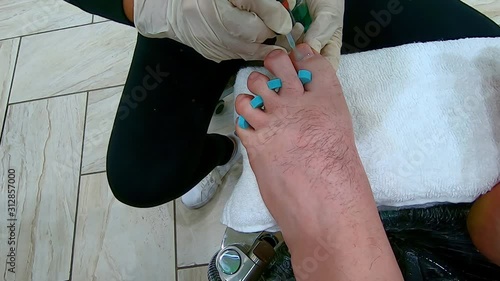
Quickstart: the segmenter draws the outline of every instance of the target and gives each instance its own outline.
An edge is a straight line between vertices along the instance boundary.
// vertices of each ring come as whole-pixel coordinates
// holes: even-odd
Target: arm
[[[126,16],[130,22],[134,22],[134,0],[123,0],[123,9]]]

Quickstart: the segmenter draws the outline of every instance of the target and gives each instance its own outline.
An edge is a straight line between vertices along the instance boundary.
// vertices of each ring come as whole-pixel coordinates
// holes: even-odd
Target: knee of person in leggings
[[[163,181],[160,175],[155,175],[151,173],[147,174],[139,171],[132,173],[123,169],[120,165],[115,166],[107,164],[107,177],[109,186],[111,191],[117,200],[127,205],[140,208],[145,208],[158,206],[177,198],[176,194],[170,194],[168,191],[170,190]]]

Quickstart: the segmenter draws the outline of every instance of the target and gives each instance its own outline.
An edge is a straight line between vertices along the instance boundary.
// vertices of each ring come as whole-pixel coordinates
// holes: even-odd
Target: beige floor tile
[[[16,261],[15,275],[8,272],[9,264],[2,262],[0,266],[6,280],[26,281],[31,280],[44,281],[67,280],[69,276],[72,244],[73,240],[78,185],[80,168],[86,95],[79,94],[14,105],[10,105],[5,127],[4,138],[0,147],[0,178],[7,183],[7,174],[10,169],[15,170],[15,181],[14,188],[0,188],[0,218],[16,218],[15,227],[12,231],[0,230],[0,241],[7,244],[7,237],[14,237],[15,245]],[[15,203],[15,209],[8,210],[8,190],[15,190]],[[0,249],[0,255],[5,258],[12,249],[3,245]]]
[[[500,0],[461,0],[464,2],[473,7],[477,10],[484,14],[500,25]]]
[[[16,102],[96,89],[124,84],[128,72],[135,43],[136,33],[134,29],[110,22],[105,22],[85,26],[31,36],[22,39],[19,57],[16,69],[10,102]]]
[[[107,149],[112,127],[117,110],[123,87],[119,87],[95,91],[89,93],[85,132],[85,136],[83,156],[82,167],[82,174],[105,171],[106,157]]]
[[[91,23],[92,19],[91,15],[63,1],[57,0],[0,0],[0,39],[14,37],[62,28]]]
[[[208,266],[201,266],[203,267],[198,267],[186,269],[179,269],[178,272],[178,281],[207,281],[208,279],[207,274],[208,270]]]
[[[16,57],[18,50],[19,43],[20,39],[14,39],[8,40],[0,41],[0,106],[0,133],[3,127],[4,119],[6,113],[9,94],[15,63]],[[2,138],[0,135],[0,139]]]
[[[180,200],[176,200],[177,249],[177,265],[180,267],[208,263],[220,246],[225,228],[220,222],[223,208],[241,174],[242,166],[239,162],[226,176],[216,195],[207,205],[200,209],[194,210],[190,210],[185,207]]]
[[[166,281],[175,280],[174,222],[173,211],[173,202],[159,207],[140,209],[124,205],[115,199],[109,189],[105,173],[91,175],[83,176],[81,180],[76,231],[72,281],[106,281],[110,280],[123,281],[140,281],[151,280]]]

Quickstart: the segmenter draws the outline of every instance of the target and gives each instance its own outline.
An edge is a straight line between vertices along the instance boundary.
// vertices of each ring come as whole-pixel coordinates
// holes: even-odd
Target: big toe
[[[309,45],[304,43],[297,46],[290,56],[295,67],[297,71],[304,70],[310,72],[312,80],[304,86],[306,90],[311,91],[318,90],[319,88],[332,87],[338,84],[338,80],[335,74],[335,71],[332,66],[330,62],[324,57],[320,54],[313,50]]]

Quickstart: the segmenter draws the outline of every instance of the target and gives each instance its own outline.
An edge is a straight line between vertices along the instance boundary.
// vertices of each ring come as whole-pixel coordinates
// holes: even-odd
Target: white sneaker
[[[235,148],[231,157],[229,161],[225,165],[216,167],[200,182],[188,192],[181,197],[181,201],[187,208],[191,209],[195,209],[200,208],[207,204],[214,196],[224,177],[235,163],[241,158],[241,152],[240,154],[237,138],[233,135],[227,135],[235,144]]]

